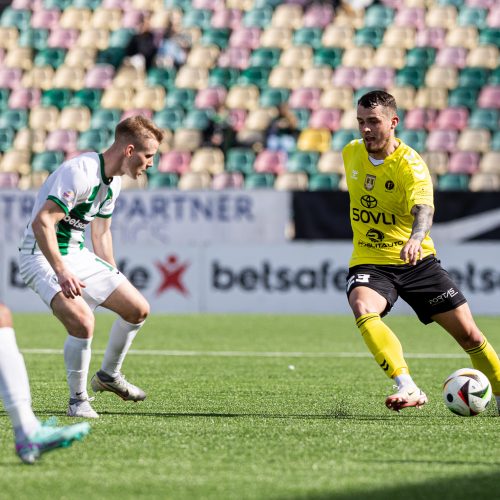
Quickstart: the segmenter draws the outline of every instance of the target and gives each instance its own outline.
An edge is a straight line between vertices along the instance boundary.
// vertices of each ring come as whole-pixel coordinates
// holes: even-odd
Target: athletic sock
[[[368,313],[357,318],[356,323],[362,335],[364,341],[373,355],[376,361],[390,379],[403,374],[409,374],[409,370],[406,362],[404,358],[401,344],[396,336],[392,331],[381,319],[379,314],[375,313]]]
[[[87,386],[87,380],[91,356],[91,338],[83,339],[68,335],[64,345],[64,358],[67,374],[67,379],[69,387],[71,399],[88,399]]]
[[[13,329],[9,327],[0,328],[0,394],[2,398],[5,409],[9,415],[15,432],[16,441],[20,441],[34,432],[40,427],[40,423],[34,414],[31,405],[31,397],[28,377],[23,357],[19,350],[16,342],[15,333]]]
[[[496,352],[485,337],[483,343],[479,346],[465,351],[469,354],[473,367],[482,372],[488,377],[492,387],[492,391],[495,396],[500,396],[500,361]]]
[[[108,344],[104,356],[101,368],[102,371],[113,377],[115,377],[119,374],[126,355],[137,333],[144,323],[144,321],[139,324],[132,324],[126,321],[122,318],[118,316],[111,329]]]

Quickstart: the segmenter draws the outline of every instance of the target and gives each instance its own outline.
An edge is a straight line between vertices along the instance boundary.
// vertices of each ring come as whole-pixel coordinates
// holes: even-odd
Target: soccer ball
[[[469,368],[464,368],[456,371],[447,377],[443,385],[443,395],[444,401],[449,410],[454,413],[461,416],[474,416],[484,411],[490,402],[492,395],[492,391],[490,383],[487,377],[481,372],[475,369]]]

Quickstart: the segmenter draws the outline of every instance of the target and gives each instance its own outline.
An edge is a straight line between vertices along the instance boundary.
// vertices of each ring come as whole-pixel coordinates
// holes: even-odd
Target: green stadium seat
[[[239,76],[240,72],[237,68],[227,67],[216,67],[211,70],[209,75],[208,84],[210,86],[223,86],[227,88],[231,87],[236,84]]]
[[[164,0],[163,5],[165,9],[169,9],[180,8],[180,9],[185,12],[191,8],[192,0]]]
[[[8,102],[10,94],[10,89],[6,88],[0,88],[0,112],[7,108],[8,106]]]
[[[70,104],[74,106],[85,106],[92,110],[97,109],[100,105],[100,103],[103,91],[102,89],[92,88],[84,88],[75,92],[73,96],[70,101]]]
[[[250,66],[242,71],[238,79],[238,84],[243,85],[254,85],[261,89],[267,86],[269,75],[271,70],[269,68],[265,67]]]
[[[0,128],[11,128],[17,131],[28,126],[28,110],[24,109],[4,109],[0,114]]]
[[[332,145],[332,150],[337,151],[341,151],[344,147],[346,145],[350,142],[355,139],[359,139],[360,137],[359,131],[354,129],[341,129],[333,134]]]
[[[310,46],[314,49],[318,49],[322,47],[322,30],[319,28],[299,28],[294,32],[292,40],[294,45],[306,45]]]
[[[500,151],[500,131],[496,131],[493,136],[491,140],[490,147],[492,151]]]
[[[47,45],[49,33],[48,29],[39,28],[37,29],[31,28],[20,32],[18,40],[18,45],[22,47],[29,47],[41,51],[47,48]]]
[[[487,25],[486,20],[488,12],[487,9],[465,6],[460,9],[457,19],[457,24],[460,26],[473,26],[483,30]]]
[[[287,160],[286,167],[289,172],[304,172],[308,174],[312,174],[317,173],[317,166],[320,154],[318,152],[308,151],[295,151],[289,155]]]
[[[384,34],[384,28],[376,27],[364,27],[357,30],[355,34],[354,41],[357,46],[368,46],[376,48],[380,46],[382,42]]]
[[[227,48],[230,34],[230,30],[226,28],[209,28],[204,31],[200,40],[202,45],[214,45],[218,47],[222,50]]]
[[[184,118],[183,123],[183,128],[189,129],[200,130],[204,130],[208,128],[210,124],[212,116],[214,115],[214,111],[212,109],[208,109],[192,108],[187,113]]]
[[[158,127],[174,131],[179,128],[183,127],[183,124],[185,113],[183,108],[177,105],[178,106],[167,107],[159,111],[154,114],[153,120]]]
[[[274,174],[266,173],[253,173],[246,176],[245,181],[245,188],[254,189],[260,189],[264,188],[271,189],[274,187],[275,178]]]
[[[408,50],[406,60],[406,66],[428,67],[433,64],[436,56],[436,49],[433,47],[415,47]]]
[[[135,30],[128,28],[121,28],[117,30],[110,33],[109,42],[109,47],[126,48],[130,40],[134,34]]]
[[[121,47],[108,47],[108,48],[98,52],[96,59],[96,64],[110,64],[117,69],[122,63],[125,56],[125,49]]]
[[[254,0],[253,4],[253,8],[262,8],[268,6],[274,9],[279,5],[283,3],[283,1],[281,0]]]
[[[310,116],[311,113],[309,109],[303,108],[293,108],[295,109],[291,109],[292,113],[294,114],[297,119],[297,127],[300,131],[308,127]]]
[[[254,27],[258,28],[263,29],[267,28],[271,23],[273,13],[273,9],[269,6],[263,6],[265,7],[255,8],[251,10],[246,11],[243,17],[243,26],[248,27]]]
[[[53,9],[61,11],[63,11],[67,8],[72,5],[73,1],[74,0],[43,0],[43,4],[44,8],[48,10]]]
[[[440,191],[468,191],[469,181],[469,176],[465,174],[458,174],[448,173],[442,175],[438,177],[437,188]]]
[[[148,85],[153,86],[159,85],[166,89],[170,88],[175,85],[176,71],[174,68],[163,68],[151,67],[147,74],[146,80]]]
[[[287,101],[291,93],[290,89],[282,88],[266,88],[261,91],[259,99],[259,103],[261,107],[265,108],[272,107],[276,107]]]
[[[226,155],[225,168],[228,172],[240,172],[246,175],[250,174],[254,172],[253,167],[254,162],[256,157],[255,153],[252,149],[239,147],[237,148],[233,148],[228,150]]]
[[[439,0],[436,2],[440,5],[450,5],[459,8],[463,6],[465,0]]]
[[[82,8],[89,9],[93,11],[102,4],[102,0],[73,0],[72,6],[76,8]]]
[[[207,9],[196,9],[192,8],[184,13],[182,20],[182,25],[187,28],[198,27],[203,30],[208,30],[211,26],[211,18],[212,12]]]
[[[30,27],[30,23],[32,12],[28,9],[15,9],[9,6],[3,10],[0,20],[0,25],[6,27],[14,27],[20,30],[25,30]]]
[[[491,85],[495,86],[500,85],[500,66],[495,69],[491,71],[490,76],[488,82],[489,85]]]
[[[361,87],[357,89],[356,89],[353,95],[353,106],[356,107],[359,100],[362,96],[369,92],[376,90],[379,90],[375,87]]]
[[[418,89],[424,84],[425,80],[425,75],[426,73],[425,68],[416,66],[407,66],[397,71],[395,78],[395,85],[401,87],[410,86]]]
[[[469,128],[478,129],[488,129],[492,132],[496,131],[499,127],[500,111],[496,109],[484,108],[477,108],[473,109],[470,115],[468,123]]]
[[[178,184],[179,180],[179,175],[175,173],[167,173],[161,172],[151,173],[148,169],[148,188],[176,188]]]
[[[62,48],[45,48],[37,53],[34,58],[34,64],[38,66],[43,66],[47,65],[53,67],[51,68],[57,69],[62,63],[63,65],[66,55],[66,49]]]
[[[459,76],[458,85],[462,87],[475,87],[480,88],[487,84],[489,75],[488,69],[479,67],[464,67],[460,72]]]
[[[99,152],[104,150],[108,148],[112,140],[112,136],[108,130],[104,129],[89,129],[89,130],[82,132],[79,136],[77,140],[77,148],[82,151],[89,150]]]
[[[260,47],[255,49],[250,56],[249,65],[252,66],[267,68],[272,68],[279,64],[279,60],[282,52],[280,48],[272,47]]]
[[[418,152],[423,152],[425,149],[427,136],[427,132],[422,129],[404,129],[398,131],[397,136],[400,140]]]
[[[366,27],[377,27],[386,28],[392,24],[394,16],[394,12],[392,8],[382,5],[373,5],[365,10],[364,25]]]
[[[15,130],[9,127],[2,127],[4,128],[0,128],[0,151],[4,152],[9,150],[12,146],[13,141],[15,136]]]
[[[338,47],[322,47],[317,49],[314,53],[313,59],[314,65],[319,66],[329,66],[335,68],[341,64],[343,50]]]
[[[34,154],[31,163],[33,172],[46,171],[51,173],[64,161],[65,157],[65,153],[62,151],[45,151]]]
[[[340,181],[340,175],[333,173],[328,174],[326,173],[316,173],[318,174],[311,175],[309,179],[309,187],[308,185],[310,191],[325,191],[338,190]]]
[[[56,106],[59,110],[69,105],[71,101],[72,96],[72,92],[70,89],[55,88],[46,90],[42,93],[41,102],[42,106]]]
[[[492,45],[500,48],[500,28],[486,28],[480,31],[479,38],[479,44],[484,45]]]
[[[92,114],[90,125],[91,129],[102,129],[110,131],[114,131],[115,127],[119,122],[123,113],[123,111],[119,109],[112,109],[96,108]]]
[[[180,88],[174,87],[167,93],[166,102],[167,107],[173,107],[180,106],[186,109],[192,109],[196,95],[196,90],[188,88]]]
[[[476,105],[478,93],[478,88],[474,87],[457,87],[449,91],[448,98],[448,106],[453,107],[457,107],[462,106],[466,107],[470,109],[475,109]]]

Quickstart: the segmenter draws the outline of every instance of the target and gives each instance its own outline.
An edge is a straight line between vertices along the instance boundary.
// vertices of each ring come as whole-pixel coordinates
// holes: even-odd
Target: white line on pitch
[[[181,350],[130,350],[128,354],[132,355],[192,357],[253,357],[257,358],[261,357],[278,358],[361,358],[372,357],[371,353],[365,352],[268,352],[224,351],[203,351]],[[434,359],[454,359],[468,357],[464,354],[456,353],[406,353],[405,358]],[[28,354],[63,354],[63,349],[22,349],[22,352]],[[103,354],[104,350],[94,350],[94,354]]]

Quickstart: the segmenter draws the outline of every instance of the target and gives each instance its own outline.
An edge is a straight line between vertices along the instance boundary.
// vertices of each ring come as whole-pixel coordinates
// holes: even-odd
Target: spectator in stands
[[[25,463],[33,464],[43,453],[59,447],[64,447],[76,440],[82,439],[90,430],[89,424],[85,422],[63,427],[59,427],[47,422],[43,424],[37,419],[32,410],[29,382],[23,357],[17,346],[10,310],[0,302],[0,395],[6,411],[9,415],[14,429],[17,456]]]
[[[158,44],[155,33],[150,29],[149,18],[144,15],[136,33],[131,38],[125,50],[125,54],[129,63],[138,68],[149,70],[153,65],[158,49]]]
[[[232,126],[230,118],[229,112],[223,102],[210,118],[208,127],[204,130],[203,139],[203,145],[206,147],[215,147],[220,148],[223,152],[225,154],[227,150],[235,145],[235,131]]]
[[[357,118],[362,139],[351,142],[342,150],[351,207],[354,248],[347,280],[347,297],[363,339],[379,365],[397,385],[396,393],[386,398],[386,407],[396,411],[409,407],[419,407],[427,403],[427,396],[417,387],[410,374],[399,340],[381,318],[389,312],[399,296],[411,306],[423,324],[435,322],[447,330],[470,357],[473,366],[489,377],[497,402],[500,406],[500,361],[496,352],[477,326],[464,296],[437,259],[434,244],[429,235],[434,213],[432,180],[426,165],[415,151],[394,136],[398,120],[395,98],[386,92],[378,90],[363,95],[358,102]]]
[[[280,151],[290,152],[294,150],[299,132],[297,128],[297,121],[296,117],[291,111],[287,103],[285,102],[278,106],[278,115],[272,121],[267,131],[266,144],[267,149],[275,151]]]
[[[178,69],[186,62],[187,54],[189,51],[192,44],[191,36],[187,33],[183,32],[181,24],[173,19],[171,19],[169,24],[161,41],[160,42],[156,60],[156,65],[159,67],[174,67]]]

